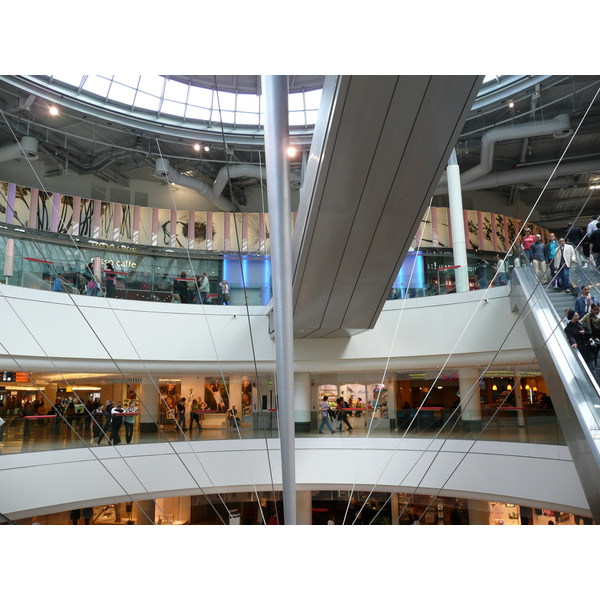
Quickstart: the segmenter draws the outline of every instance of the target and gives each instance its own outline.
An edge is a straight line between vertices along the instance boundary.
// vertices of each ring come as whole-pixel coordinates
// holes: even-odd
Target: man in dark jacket
[[[122,408],[120,403],[116,403],[118,404],[112,410],[111,431],[110,442],[115,445],[119,444],[121,441],[119,434],[119,430],[122,424],[123,417],[119,415],[125,411]]]
[[[590,243],[590,254],[592,254],[594,258],[597,267],[600,263],[599,264],[600,256],[600,228],[596,228],[591,234],[589,239]]]
[[[567,230],[566,228],[564,237],[566,241],[572,245],[576,250],[583,239],[584,235],[580,227],[573,226],[573,223],[568,223]]]
[[[596,379],[596,364],[597,350],[593,348],[588,344],[591,336],[591,332],[587,326],[579,320],[579,314],[571,309],[567,314],[568,323],[564,329],[565,334],[572,348],[577,348],[595,379]]]

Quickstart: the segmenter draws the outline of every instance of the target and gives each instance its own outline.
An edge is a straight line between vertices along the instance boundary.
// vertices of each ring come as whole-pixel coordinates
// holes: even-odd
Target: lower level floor
[[[487,501],[403,493],[331,491],[323,491],[299,492],[299,505],[306,509],[306,504],[300,496],[309,497],[310,517],[305,524],[322,525],[594,525],[593,518],[545,508],[523,506],[491,500]],[[50,525],[284,525],[281,492],[244,492],[165,498],[149,501],[116,503],[48,514],[12,521],[20,525],[40,524]]]

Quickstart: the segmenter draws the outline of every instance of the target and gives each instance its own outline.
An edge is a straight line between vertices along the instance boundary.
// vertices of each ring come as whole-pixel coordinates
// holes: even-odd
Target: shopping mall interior
[[[560,323],[585,286],[600,299],[600,277],[585,238],[570,269],[570,291],[555,288],[549,261],[541,277],[519,253],[528,229],[546,243],[575,225],[584,228],[600,214],[600,77],[591,75],[148,76],[0,75],[0,302],[4,319],[0,339],[0,517],[2,524],[83,525],[592,525],[600,518],[600,390],[591,367],[567,341]]]

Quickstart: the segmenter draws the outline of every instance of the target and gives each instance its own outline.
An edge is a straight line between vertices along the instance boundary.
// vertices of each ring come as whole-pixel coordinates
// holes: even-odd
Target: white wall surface
[[[244,306],[219,307],[145,302],[86,297],[0,285],[0,314],[4,315],[0,338],[0,370],[114,372],[167,374],[219,370],[238,372],[254,371],[254,358],[260,372],[272,372],[274,367],[274,347],[268,332],[268,307],[249,307],[249,320]],[[506,287],[463,294],[388,302],[374,329],[348,338],[295,340],[295,371],[317,373],[383,369],[387,363],[390,369],[484,366],[497,355],[494,365],[528,364],[534,355],[523,327],[515,327],[517,317],[511,310]],[[252,329],[253,345],[250,338],[249,322]]]
[[[590,515],[588,506],[567,447],[532,444],[430,440],[303,438],[296,440],[296,479],[299,490],[345,489],[411,492],[417,487],[418,493],[465,498],[492,500]],[[274,481],[271,480],[265,440],[225,440],[130,445],[0,456],[0,512],[14,519],[93,505],[126,501],[130,496],[137,500],[225,492],[262,490],[281,489],[279,441],[267,440]]]

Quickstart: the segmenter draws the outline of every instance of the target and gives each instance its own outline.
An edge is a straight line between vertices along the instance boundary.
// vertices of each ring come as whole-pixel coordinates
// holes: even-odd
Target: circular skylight
[[[256,93],[223,90],[195,85],[191,81],[183,82],[181,77],[174,78],[158,75],[137,75],[131,76],[109,75],[52,75],[45,77],[55,86],[68,86],[70,94],[84,100],[98,102],[115,110],[124,110],[139,117],[147,116],[156,119],[162,116],[180,118],[188,127],[192,121],[206,124],[222,123],[232,127],[259,129],[263,124],[261,96]],[[289,96],[289,123],[292,128],[312,128],[316,122],[322,88],[293,91]]]

